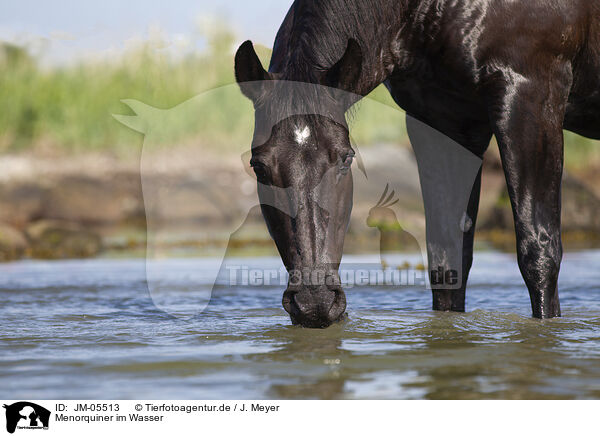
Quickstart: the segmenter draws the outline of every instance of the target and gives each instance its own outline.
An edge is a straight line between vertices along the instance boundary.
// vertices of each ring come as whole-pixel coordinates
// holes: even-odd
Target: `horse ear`
[[[241,90],[244,95],[254,102],[261,96],[263,89],[261,81],[270,80],[271,76],[263,67],[254,49],[252,42],[248,40],[243,43],[238,49],[235,56],[235,76]]]
[[[326,85],[350,92],[355,91],[362,69],[362,51],[359,44],[356,40],[351,38],[348,42],[345,52],[339,61],[328,70],[326,74]]]

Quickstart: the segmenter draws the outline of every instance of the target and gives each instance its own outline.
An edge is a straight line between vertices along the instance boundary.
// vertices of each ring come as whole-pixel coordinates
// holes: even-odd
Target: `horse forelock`
[[[284,120],[296,116],[308,116],[312,123],[319,123],[319,120],[329,119],[339,124],[345,125],[344,107],[342,101],[347,93],[342,91],[316,84],[284,81],[271,81],[267,84],[264,97],[257,106],[257,110],[262,114],[261,119],[262,123],[272,127]]]

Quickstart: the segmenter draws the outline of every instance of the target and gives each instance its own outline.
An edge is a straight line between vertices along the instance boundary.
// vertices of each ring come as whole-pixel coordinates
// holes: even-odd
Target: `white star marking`
[[[302,129],[299,127],[295,129],[294,134],[295,141],[300,145],[304,145],[309,137],[311,133],[309,128],[310,127],[306,126]]]

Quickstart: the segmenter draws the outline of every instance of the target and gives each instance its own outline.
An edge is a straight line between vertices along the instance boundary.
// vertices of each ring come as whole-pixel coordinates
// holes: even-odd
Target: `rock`
[[[0,223],[0,261],[9,261],[18,259],[22,257],[27,247],[27,241],[24,235],[16,229],[4,223]]]
[[[30,222],[41,216],[46,188],[38,183],[33,182],[15,182],[5,183],[0,185],[0,221],[4,222],[19,228],[23,228]]]
[[[504,205],[509,197],[504,198],[503,195],[507,195],[505,178],[497,147],[494,143],[486,153],[483,164],[481,194],[477,224],[478,226],[499,220],[504,223],[507,218],[509,225],[512,225],[512,213],[509,207],[507,216],[497,216],[498,212],[498,201]],[[503,213],[505,209],[501,208]]]
[[[505,186],[500,192],[492,206],[489,209],[484,216],[480,216],[479,229],[484,230],[514,230],[514,222],[510,200]]]
[[[600,199],[589,189],[582,183],[574,177],[565,173],[562,184],[562,228],[563,232],[591,232],[596,233],[600,232]],[[513,216],[509,196],[505,187],[498,196],[492,209],[481,225],[481,230],[514,230]]]
[[[49,220],[43,220],[30,225],[27,229],[27,235],[31,242],[29,250],[31,256],[35,258],[53,259],[76,258],[92,257],[98,254],[102,248],[101,239],[97,234],[80,225],[63,221]]]
[[[89,224],[117,224],[136,219],[143,215],[143,206],[139,176],[135,174],[115,174],[109,179],[80,176],[68,176],[57,178],[47,194],[44,204],[43,215],[44,219],[61,220]]]
[[[563,179],[562,194],[562,227],[565,232],[573,231],[600,232],[600,200],[592,191],[576,178],[567,173]]]

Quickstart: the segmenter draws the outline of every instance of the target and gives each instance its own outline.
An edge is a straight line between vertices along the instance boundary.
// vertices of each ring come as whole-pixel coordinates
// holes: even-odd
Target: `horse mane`
[[[366,26],[364,22],[385,23],[394,12],[394,6],[401,1],[387,1],[377,2],[361,0],[296,0],[291,7],[276,36],[269,70],[276,80],[264,85],[267,91],[262,94],[269,104],[264,105],[265,115],[272,125],[293,114],[319,114],[343,124],[347,124],[338,111],[340,100],[352,102],[344,107],[348,109],[357,99],[350,93],[329,88],[327,92],[323,92],[322,82],[323,74],[339,61],[344,53],[350,38],[356,39],[363,50],[363,66],[376,63],[384,37],[376,32],[385,32],[390,26]],[[260,107],[262,102],[259,100],[255,106]],[[348,113],[350,118],[352,113],[352,108]],[[316,117],[317,121],[322,117]]]
[[[392,2],[380,2],[353,0],[295,0],[276,37],[270,70],[281,74],[281,79],[314,83],[319,83],[320,76],[338,61],[343,54],[350,38],[356,39],[363,49],[363,64],[366,65],[374,61],[371,57],[379,55],[378,50],[372,50],[378,47],[383,39],[372,31],[379,32],[387,26],[367,26],[364,22],[383,23],[389,21],[389,14],[393,14]],[[365,50],[368,46],[370,51]]]

